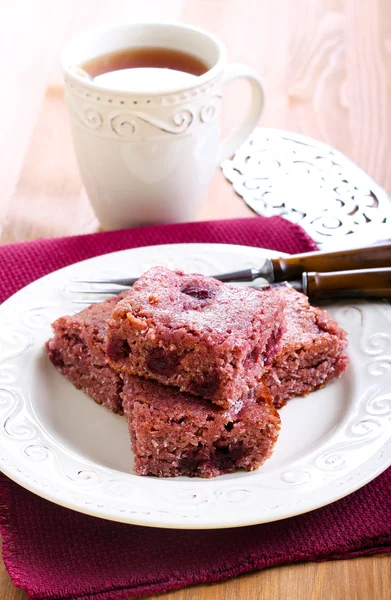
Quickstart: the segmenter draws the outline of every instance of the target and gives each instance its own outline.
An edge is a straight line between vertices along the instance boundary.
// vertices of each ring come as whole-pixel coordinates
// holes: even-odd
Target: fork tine
[[[95,283],[102,284],[112,284],[125,286],[130,287],[136,282],[138,278],[122,278],[124,279],[118,278],[120,279],[86,279],[88,280],[73,279],[69,280],[73,283],[80,283],[97,284]]]
[[[101,300],[72,300],[72,304],[89,305],[93,304],[97,304],[101,302]]]
[[[89,294],[112,295],[118,294],[125,291],[131,287],[124,287],[126,286],[119,288],[94,289],[94,290],[72,289],[68,291],[72,293]]]

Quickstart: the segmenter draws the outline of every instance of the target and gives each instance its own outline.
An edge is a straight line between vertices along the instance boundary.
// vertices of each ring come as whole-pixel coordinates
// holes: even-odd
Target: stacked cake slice
[[[70,380],[77,389],[81,389],[98,403],[105,406],[114,412],[123,413],[121,396],[123,382],[120,374],[112,369],[107,363],[105,351],[106,341],[106,320],[111,317],[114,308],[121,297],[114,297],[100,303],[92,305],[75,315],[61,317],[51,325],[55,336],[46,343],[49,357],[54,366],[66,377]]]
[[[287,287],[274,289],[269,291],[270,298],[283,294],[285,301],[283,333],[274,358],[272,368],[268,369],[265,375],[266,382],[273,397],[274,405],[278,408],[282,407],[288,399],[298,396],[305,395],[325,385],[341,375],[348,365],[347,348],[347,334],[330,316],[327,312],[319,308],[310,306],[307,297],[291,288]]]
[[[251,470],[261,465],[271,454],[279,433],[280,421],[269,390],[273,391],[274,403],[278,407],[295,394],[306,394],[341,374],[346,366],[346,333],[323,311],[310,307],[305,297],[289,289],[264,292],[220,283],[213,278],[155,267],[144,274],[129,292],[90,307],[75,316],[62,317],[53,324],[54,336],[46,345],[52,362],[75,386],[115,412],[125,412],[128,420],[136,472],[141,475],[173,476],[182,475],[210,477],[233,471],[238,468]]]
[[[209,477],[231,472],[239,468],[253,470],[262,464],[271,454],[280,429],[280,419],[265,385],[261,385],[242,396],[242,399],[229,408],[225,409],[199,397],[192,396],[175,388],[166,386],[143,378],[125,375],[122,395],[124,411],[128,416],[129,428],[135,460],[136,472],[141,475],[174,476],[181,475]]]

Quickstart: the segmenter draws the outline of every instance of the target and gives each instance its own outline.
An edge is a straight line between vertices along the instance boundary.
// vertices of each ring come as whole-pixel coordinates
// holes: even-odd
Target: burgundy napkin
[[[103,254],[125,249],[144,246],[177,243],[226,243],[268,248],[293,254],[317,249],[315,244],[301,228],[279,217],[263,218],[251,218],[196,223],[176,224],[93,234],[62,238],[38,240],[30,242],[0,246],[0,302],[4,301],[7,297],[34,280],[50,272],[79,261]]]
[[[256,569],[295,562],[343,558],[391,551],[391,469],[369,484],[346,498],[319,510],[279,522],[236,529],[197,531],[163,530],[115,523],[80,514],[53,504],[23,489],[4,476],[0,474],[0,530],[3,537],[3,555],[7,569],[15,584],[26,590],[35,599],[88,600],[112,600],[158,593],[196,583],[217,581]],[[215,242],[262,246],[291,253],[315,249],[315,245],[299,227],[277,217],[268,219],[259,217],[252,219],[164,226],[18,244],[0,247],[0,301],[31,281],[55,269],[92,256],[125,248],[154,244],[185,242]]]

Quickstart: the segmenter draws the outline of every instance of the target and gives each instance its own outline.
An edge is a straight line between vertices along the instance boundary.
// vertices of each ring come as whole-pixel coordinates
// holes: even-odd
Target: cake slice
[[[114,307],[112,319],[108,320],[106,352],[111,366],[118,371],[153,379],[166,385],[178,387],[182,391],[199,396],[225,408],[232,406],[257,383],[266,367],[271,364],[279,338],[284,302],[283,296],[271,297],[252,289],[222,283],[213,278],[196,274],[187,274],[156,266],[145,273],[122,300]]]
[[[287,400],[295,396],[306,395],[339,377],[345,370],[348,364],[347,347],[347,333],[331,317],[326,311],[310,305],[307,297],[291,288],[286,287],[261,292],[273,299],[283,296],[285,302],[283,331],[272,366],[265,374],[265,380],[273,398],[275,406],[279,408],[285,404]]]
[[[94,304],[75,315],[61,317],[51,325],[55,336],[46,343],[48,355],[54,366],[79,389],[93,398],[96,402],[105,406],[115,412],[122,413],[122,405],[120,395],[122,388],[122,379],[119,373],[112,369],[106,362],[105,351],[106,320],[110,317],[115,306],[123,295],[116,296],[100,303]]]
[[[224,409],[202,399],[181,392],[176,388],[164,386],[156,382],[125,374],[122,394],[124,411],[127,416],[137,475],[152,475],[160,477],[186,476],[212,477],[232,472],[240,468],[250,471],[260,466],[271,454],[277,439],[280,427],[280,420],[267,388],[263,383],[229,408]]]

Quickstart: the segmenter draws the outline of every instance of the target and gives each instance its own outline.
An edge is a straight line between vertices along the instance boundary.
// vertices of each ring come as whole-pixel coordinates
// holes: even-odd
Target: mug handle
[[[244,64],[229,64],[223,77],[222,85],[224,86],[236,79],[243,78],[247,79],[251,86],[251,104],[247,115],[242,123],[220,144],[217,155],[217,166],[220,166],[223,161],[231,156],[248,137],[258,123],[264,107],[264,93],[262,84],[260,78],[254,70]]]

